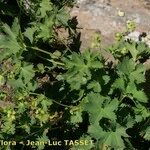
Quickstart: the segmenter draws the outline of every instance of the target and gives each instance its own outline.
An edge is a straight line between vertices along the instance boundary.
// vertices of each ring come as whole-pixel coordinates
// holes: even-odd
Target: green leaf
[[[50,0],[42,0],[42,2],[40,4],[40,10],[39,8],[41,16],[43,19],[45,17],[47,12],[52,10],[52,2],[51,4]]]
[[[18,78],[20,79],[15,79],[17,80],[13,79],[8,80],[8,84],[17,89],[18,88],[24,88],[25,86],[22,80],[23,79]]]
[[[117,89],[121,89],[119,90],[125,91],[125,82],[123,78],[117,78],[113,84],[112,83],[112,88]]]
[[[91,51],[86,51],[86,52],[81,54],[73,53],[68,58],[64,58],[63,62],[65,63],[65,66],[68,71],[63,75],[64,79],[70,84],[72,90],[75,89],[77,90],[81,88],[81,86],[87,84],[87,82],[91,79],[92,75],[92,71],[93,72],[96,70],[104,68],[100,60],[99,56],[96,52],[94,53],[89,52]],[[100,91],[100,87],[97,83],[96,85],[93,84],[94,87],[93,87],[97,92],[97,90]],[[96,66],[95,64],[96,61]]]
[[[115,131],[109,131],[107,132],[103,131],[103,129],[97,124],[92,124],[94,125],[90,125],[88,129],[88,133],[93,137],[98,140],[102,141],[100,142],[108,146],[109,147],[116,149],[123,150],[125,147],[122,137],[128,137],[127,133],[126,132],[126,128],[123,127],[119,125],[118,124]]]
[[[75,124],[80,123],[83,121],[82,116],[82,111],[77,110],[76,112],[75,110],[71,116],[71,121],[70,119],[71,123]]]
[[[150,141],[150,126],[148,127],[147,127],[145,131],[144,138],[145,139],[149,141]]]
[[[109,101],[111,102],[106,105],[105,106],[103,109],[103,113],[104,117],[103,115],[104,118],[109,118],[111,120],[116,120],[116,116],[115,111],[117,110],[119,103],[120,102],[116,99],[111,100],[113,101]]]
[[[87,98],[88,102],[89,103],[85,104],[85,111],[86,111],[90,114],[89,118],[90,116],[90,122],[94,124],[99,122],[102,118],[107,118],[111,120],[116,120],[116,116],[115,112],[117,108],[119,103],[118,100],[115,99],[111,101],[106,97],[102,97],[101,95],[97,93],[98,94],[94,93],[89,93],[91,94],[88,94],[86,98]],[[104,101],[108,102],[105,105],[105,103],[103,104]]]
[[[131,75],[129,74],[135,69],[135,65],[134,61],[131,60],[133,59],[130,59],[126,57],[127,58],[124,58],[122,62],[118,64],[117,70],[118,68],[119,73],[127,75]]]
[[[48,99],[45,97],[41,102],[42,107],[44,111],[47,111],[48,109],[52,104],[52,100]]]
[[[1,131],[6,134],[14,134],[16,129],[15,127],[15,123],[14,125],[11,121],[7,121],[5,122],[4,122],[2,126]]]
[[[148,45],[144,42],[139,42],[137,45],[137,49],[139,52],[139,56],[141,56],[143,54],[149,55],[150,53],[150,47],[148,47]]]
[[[132,93],[134,98],[141,102],[146,103],[148,102],[148,99],[146,95],[143,91],[133,91]]]
[[[126,93],[132,94],[133,98],[134,98],[140,102],[147,103],[148,99],[145,93],[141,90],[137,90],[136,84],[133,82],[129,82],[126,88]]]
[[[18,18],[15,18],[11,28],[12,31],[15,36],[15,37],[19,36],[21,30],[20,27]]]
[[[99,83],[100,82],[92,81],[87,85],[87,89],[93,89],[94,92],[100,92],[101,91],[101,87]]]
[[[135,92],[136,90],[137,92],[136,84],[133,82],[129,82],[127,85],[126,89],[126,93],[131,93],[131,94]]]
[[[88,132],[90,135],[92,137],[98,140],[100,140],[98,139],[102,140],[106,132],[102,131],[104,130],[98,125],[100,124],[93,124],[88,127]]]
[[[69,12],[68,14],[64,8],[63,8],[59,10],[56,16],[56,18],[59,22],[65,26],[68,26],[68,21],[70,17]]]
[[[32,28],[27,28],[24,33],[24,37],[25,36],[29,39],[32,44],[34,38],[34,36],[33,38],[35,31],[38,29],[34,27],[30,27]]]
[[[18,23],[16,18],[14,22],[12,29],[13,27],[13,32],[10,27],[6,24],[3,25],[2,28],[6,35],[1,34],[0,37],[0,50],[1,48],[0,55],[0,61],[9,56],[13,54],[18,54],[16,53],[20,52],[21,48],[22,49],[24,48],[18,43],[17,39],[19,35],[18,36],[19,28],[20,30]]]
[[[117,127],[115,133],[114,131],[106,132],[105,136],[104,137],[103,143],[109,146],[111,146],[111,148],[113,148],[121,150],[122,149],[123,150],[125,147],[122,137],[128,137],[127,132],[126,134],[126,129],[120,126],[119,128],[119,126]]]
[[[110,80],[110,76],[109,75],[105,75],[102,77],[105,83],[105,84],[109,83]]]
[[[135,120],[136,122],[140,122],[147,119],[149,116],[150,118],[150,112],[146,107],[139,103],[138,105],[137,103],[135,108],[134,106]]]
[[[30,83],[30,80],[34,77],[35,73],[34,68],[33,70],[33,65],[29,65],[25,64],[21,67],[20,76],[20,77],[24,82],[26,85],[29,81]]]
[[[129,75],[130,80],[136,81],[137,84],[145,82],[146,78],[145,80],[145,75],[146,69],[144,65],[142,64],[140,64],[136,66],[136,70],[132,72],[131,71],[130,77]]]
[[[38,26],[38,35],[37,33],[36,38],[40,39],[39,38],[43,39],[43,41],[45,41],[52,38],[54,35],[53,27],[54,23],[52,19],[53,18],[45,18],[45,21],[42,23],[40,23],[36,26]]]
[[[127,48],[130,52],[134,61],[136,61],[137,57],[139,53],[139,52],[136,48],[136,42],[132,41],[132,43],[127,43],[126,46],[127,44]]]
[[[17,107],[18,107],[17,113],[23,114],[26,110],[27,108],[27,104],[24,102],[19,102]]]

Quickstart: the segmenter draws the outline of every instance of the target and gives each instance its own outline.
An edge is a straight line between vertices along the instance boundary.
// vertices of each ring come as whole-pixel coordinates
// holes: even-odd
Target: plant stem
[[[53,102],[61,106],[66,107],[71,107],[71,106],[63,104],[51,99]],[[38,94],[36,93],[30,92],[30,94],[35,95],[40,95],[42,94]]]
[[[35,47],[28,47],[27,45],[27,48],[30,48],[37,51],[47,54],[51,56],[53,55],[53,54],[42,49]],[[55,64],[59,65],[64,66],[64,64],[60,62],[55,61],[52,59],[47,59],[43,57],[38,55],[38,57],[39,57],[48,61]]]
[[[37,56],[43,59],[52,63],[54,63],[58,65],[64,66],[64,63],[59,62],[55,61],[52,59],[48,59],[38,55]]]
[[[26,48],[30,48],[37,51],[47,54],[51,56],[53,54],[42,49],[35,47],[26,46],[28,47]]]

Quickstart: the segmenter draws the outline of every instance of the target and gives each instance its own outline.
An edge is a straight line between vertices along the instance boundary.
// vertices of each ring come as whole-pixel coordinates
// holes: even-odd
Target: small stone
[[[137,42],[139,41],[140,32],[136,31],[129,33],[126,37],[125,35],[125,40],[130,39]]]

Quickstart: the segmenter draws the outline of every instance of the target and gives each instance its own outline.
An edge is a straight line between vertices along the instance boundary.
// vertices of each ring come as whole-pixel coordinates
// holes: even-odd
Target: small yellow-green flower
[[[123,17],[125,16],[125,12],[121,10],[117,10],[119,11],[117,12],[118,16]]]

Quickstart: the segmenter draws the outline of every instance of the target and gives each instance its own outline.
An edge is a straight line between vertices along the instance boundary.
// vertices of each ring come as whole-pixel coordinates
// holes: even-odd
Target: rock
[[[129,33],[126,37],[125,35],[125,40],[130,39],[137,42],[139,41],[139,38],[141,33],[137,31],[136,31]]]
[[[129,20],[133,20],[136,22],[137,26],[136,31],[141,33],[144,32],[149,32],[150,30],[150,10],[149,5],[150,7],[150,2],[142,0],[127,0],[123,1],[115,0],[78,0],[78,7],[74,7],[71,11],[71,16],[77,16],[79,30],[81,33],[81,38],[80,40],[82,41],[81,46],[81,50],[85,48],[90,46],[91,42],[92,34],[98,31],[100,31],[103,37],[102,42],[104,46],[110,45],[114,40],[115,34],[116,32],[125,31],[126,26],[126,22]],[[122,13],[124,13],[124,15],[118,15],[118,11]]]

